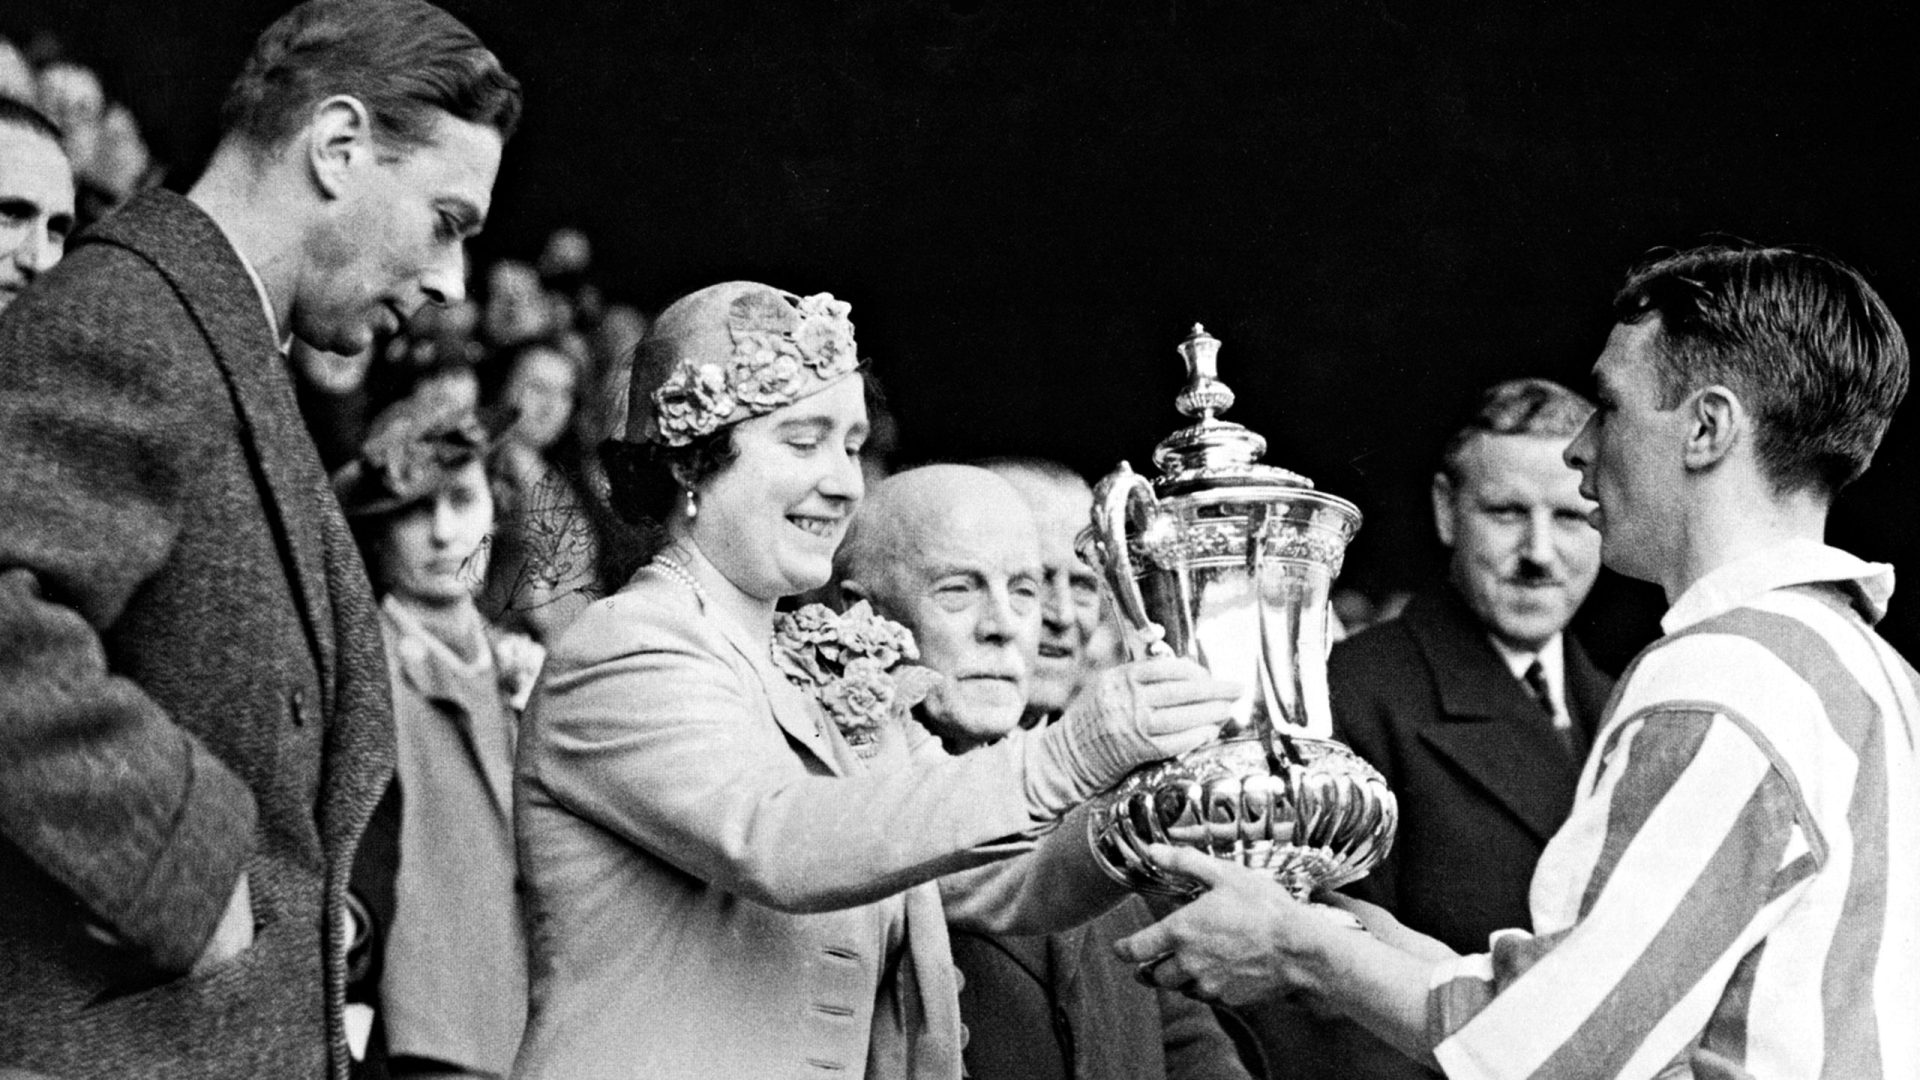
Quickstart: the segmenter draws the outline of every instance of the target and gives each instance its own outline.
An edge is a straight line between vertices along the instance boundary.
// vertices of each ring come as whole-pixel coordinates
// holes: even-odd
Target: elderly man
[[[205,173],[185,197],[150,191],[81,237],[60,271],[0,315],[0,678],[0,1034],[8,1062],[61,1076],[345,1077],[350,1062],[342,1016],[350,924],[345,894],[354,848],[394,765],[386,665],[365,573],[297,411],[283,351],[290,335],[339,354],[357,353],[424,304],[463,296],[466,240],[483,224],[503,146],[520,113],[520,88],[468,28],[423,0],[311,0],[277,20],[258,40],[223,109],[223,136]]]
[[[919,710],[919,718],[956,754],[995,740],[1013,730],[1027,710],[1041,630],[1045,571],[1039,534],[1015,489],[991,472],[969,466],[937,465],[902,472],[880,483],[861,506],[836,561],[836,580],[843,597],[861,597],[914,632],[923,662],[946,678]],[[968,1075],[978,1080],[1043,1077],[1082,1080],[1189,1078],[1246,1079],[1235,1049],[1207,1008],[1168,992],[1155,993],[1134,982],[1108,958],[1112,941],[1152,922],[1139,898],[1129,898],[1120,907],[1075,930],[1044,936],[987,935],[952,926],[953,957],[965,976],[960,1011],[970,1033],[963,1054]]]
[[[1662,585],[1670,602],[1661,638],[1635,658],[1603,719],[1570,816],[1544,853],[1533,879],[1530,928],[1497,933],[1488,953],[1463,957],[1369,905],[1346,901],[1373,933],[1360,935],[1294,902],[1270,882],[1198,856],[1166,851],[1165,864],[1204,876],[1212,891],[1118,949],[1158,983],[1235,1000],[1288,988],[1309,994],[1453,1077],[1916,1076],[1920,1062],[1920,765],[1916,765],[1916,674],[1871,628],[1885,610],[1894,574],[1821,542],[1834,495],[1866,469],[1909,382],[1907,344],[1883,302],[1855,271],[1828,258],[1790,250],[1705,248],[1673,254],[1634,271],[1614,303],[1617,322],[1594,369],[1600,406],[1565,453],[1597,507],[1602,561],[1620,572]]]
[[[75,219],[75,180],[73,168],[61,144],[61,132],[51,121],[28,105],[0,95],[0,311],[4,311],[37,277],[60,261]]]
[[[1082,682],[1111,658],[1093,655],[1102,620],[1100,584],[1096,571],[1078,558],[1075,539],[1089,524],[1093,495],[1084,478],[1056,461],[1030,457],[1003,457],[984,460],[979,465],[1006,480],[1022,496],[1038,528],[1042,559],[1044,598],[1041,610],[1041,632],[1029,702],[1030,711],[1040,716],[1057,715],[1078,690]]]

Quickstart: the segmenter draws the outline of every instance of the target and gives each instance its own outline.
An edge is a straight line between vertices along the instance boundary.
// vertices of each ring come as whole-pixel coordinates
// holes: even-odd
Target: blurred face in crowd
[[[1482,434],[1460,448],[1457,482],[1442,473],[1434,477],[1433,504],[1440,540],[1452,549],[1450,578],[1489,632],[1515,649],[1536,650],[1568,623],[1593,584],[1599,565],[1599,535],[1588,521],[1593,504],[1579,492],[1580,476],[1561,460],[1568,440],[1551,436]]]
[[[576,381],[575,367],[570,357],[556,349],[538,348],[521,353],[502,393],[504,402],[520,410],[511,434],[522,444],[537,449],[544,449],[555,443],[565,431],[572,415]]]
[[[1578,470],[1581,492],[1598,503],[1590,518],[1599,530],[1601,559],[1620,574],[1661,584],[1663,569],[1678,564],[1674,551],[1677,530],[1684,517],[1684,459],[1680,451],[1689,431],[1684,402],[1666,410],[1660,409],[1661,387],[1653,353],[1661,321],[1656,316],[1636,325],[1616,324],[1594,369],[1597,409],[1564,453],[1567,465]]]
[[[1089,521],[1093,493],[1083,482],[1049,477],[1022,468],[997,472],[1020,492],[1036,519],[1043,571],[1043,597],[1041,626],[1033,670],[1030,706],[1039,711],[1056,712],[1065,708],[1093,666],[1089,647],[1102,619],[1100,585],[1096,572],[1076,556],[1075,539]]]
[[[497,130],[441,114],[431,129],[431,143],[416,147],[389,146],[374,139],[365,123],[354,126],[353,98],[333,98],[315,125],[313,162],[316,178],[330,195],[325,216],[306,238],[292,309],[293,332],[300,338],[329,351],[351,355],[371,346],[376,335],[394,334],[424,303],[456,303],[465,297],[466,243],[484,224],[503,145]]]
[[[390,518],[380,546],[380,572],[388,590],[407,599],[442,604],[463,599],[485,574],[478,554],[493,525],[494,505],[484,465],[477,459],[460,468],[438,494],[398,511]]]
[[[75,183],[71,165],[57,142],[44,134],[16,124],[0,122],[0,311],[5,308],[42,273],[60,261],[74,223]]]
[[[1032,520],[1006,486],[980,470],[965,470],[976,478],[937,468],[906,473],[887,482],[921,485],[904,499],[890,500],[882,548],[862,560],[871,580],[862,583],[878,609],[912,630],[921,653],[920,662],[945,677],[921,709],[938,734],[972,743],[989,742],[1011,731],[1026,711],[1032,684],[1030,668],[1039,639],[1044,589],[1039,539]]]
[[[737,457],[717,474],[704,480],[695,490],[697,512],[685,530],[702,555],[741,592],[767,603],[821,586],[831,579],[833,555],[864,492],[859,457],[868,432],[863,383],[857,376],[843,378],[819,392],[767,414],[737,423],[732,436]]]

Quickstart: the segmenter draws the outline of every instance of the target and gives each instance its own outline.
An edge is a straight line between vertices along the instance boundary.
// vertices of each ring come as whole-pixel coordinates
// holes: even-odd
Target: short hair
[[[20,127],[49,138],[62,148],[64,154],[64,133],[56,123],[29,104],[5,95],[0,95],[0,123]]]
[[[1831,257],[1799,249],[1712,245],[1655,258],[1633,269],[1612,304],[1618,322],[1631,325],[1658,317],[1660,330],[1652,342],[1663,410],[1676,407],[1692,391],[1717,382],[1734,391],[1756,418],[1755,450],[1761,468],[1781,493],[1813,488],[1831,497],[1865,472],[1909,384],[1909,358],[1903,334],[1880,297],[1856,270]]]
[[[497,130],[504,141],[515,131],[522,107],[521,87],[470,29],[448,13],[424,0],[309,0],[286,13],[263,32],[221,107],[222,134],[240,136],[260,148],[278,146],[299,130],[313,104],[337,94],[351,95],[369,108],[377,138],[409,149],[427,144],[438,112]]]
[[[1459,463],[1469,443],[1478,436],[1522,436],[1571,438],[1579,433],[1595,409],[1590,400],[1558,383],[1538,378],[1523,378],[1500,382],[1481,393],[1476,405],[1450,437],[1442,453],[1442,470],[1454,484],[1460,481]]]

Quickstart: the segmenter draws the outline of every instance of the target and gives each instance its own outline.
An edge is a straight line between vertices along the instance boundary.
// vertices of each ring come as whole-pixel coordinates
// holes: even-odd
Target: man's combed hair
[[[63,132],[57,124],[29,104],[0,93],[0,124],[16,126],[44,136],[57,143],[62,143],[64,138]]]
[[[1879,296],[1856,270],[1827,256],[1794,249],[1707,246],[1654,259],[1633,270],[1613,302],[1617,321],[1634,325],[1658,317],[1660,330],[1652,342],[1664,409],[1676,408],[1691,392],[1716,383],[1733,391],[1758,420],[1755,446],[1760,465],[1781,492],[1815,489],[1831,496],[1864,473],[1909,385],[1909,358],[1903,334]]]
[[[1475,438],[1484,435],[1551,437],[1570,439],[1579,433],[1594,410],[1592,403],[1577,393],[1557,383],[1544,379],[1526,378],[1501,382],[1483,392],[1473,410],[1455,430],[1442,452],[1442,468],[1450,479],[1459,483],[1459,460],[1467,445]]]
[[[522,106],[521,87],[471,30],[448,13],[423,0],[309,0],[282,16],[261,35],[241,74],[230,89],[221,112],[223,133],[240,136],[260,148],[277,147],[303,126],[313,105],[333,95],[351,95],[369,108],[377,136],[400,148],[426,145],[439,113],[497,130],[505,140],[515,131]]]

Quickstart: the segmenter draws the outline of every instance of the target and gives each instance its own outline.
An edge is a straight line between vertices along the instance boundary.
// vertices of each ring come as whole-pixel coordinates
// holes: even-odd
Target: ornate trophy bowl
[[[1197,325],[1182,346],[1190,381],[1177,400],[1181,412],[1199,421],[1164,440],[1154,454],[1160,473],[1151,483],[1123,463],[1097,487],[1091,528],[1082,535],[1082,555],[1102,570],[1136,656],[1184,656],[1246,687],[1219,739],[1176,758],[1144,767],[1093,801],[1090,830],[1093,849],[1105,872],[1136,891],[1191,898],[1203,889],[1196,880],[1157,868],[1143,854],[1149,843],[1181,845],[1269,872],[1298,898],[1361,878],[1389,852],[1397,823],[1396,799],[1376,770],[1332,737],[1326,672],[1330,589],[1361,516],[1352,503],[1316,490],[1304,476],[1258,462],[1266,443],[1258,434],[1216,417],[1232,405],[1233,395],[1215,376],[1218,342]]]

